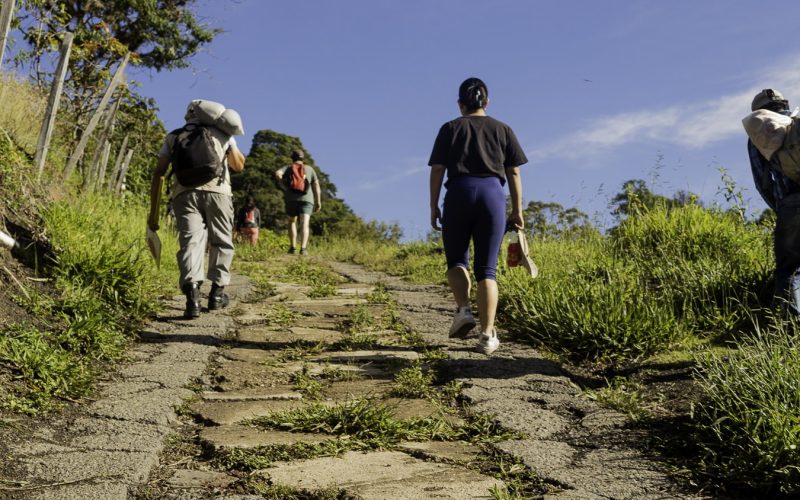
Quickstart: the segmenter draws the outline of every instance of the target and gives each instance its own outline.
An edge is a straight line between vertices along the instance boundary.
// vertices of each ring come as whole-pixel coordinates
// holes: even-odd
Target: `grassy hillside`
[[[157,308],[159,294],[174,287],[167,277],[175,273],[175,263],[167,263],[161,271],[155,269],[144,249],[143,238],[146,213],[141,201],[119,197],[88,195],[64,196],[61,184],[36,180],[37,174],[32,162],[46,98],[34,88],[9,76],[0,77],[0,101],[4,104],[0,117],[0,213],[5,231],[18,239],[21,247],[13,251],[0,249],[0,276],[3,286],[0,302],[0,419],[4,412],[42,413],[91,393],[95,377],[125,355],[125,348],[133,339],[138,326]],[[47,170],[57,172],[62,169],[65,156],[61,148],[63,131],[57,130]],[[174,252],[174,239],[165,238],[165,253]]]

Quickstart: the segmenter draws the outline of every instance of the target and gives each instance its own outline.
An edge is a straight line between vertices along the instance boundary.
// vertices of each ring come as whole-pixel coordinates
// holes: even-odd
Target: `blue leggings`
[[[489,177],[460,176],[447,180],[442,221],[443,240],[448,269],[458,266],[469,269],[470,239],[474,245],[474,272],[477,280],[496,279],[496,269],[499,252],[506,225],[506,212],[505,194],[499,178],[493,176]]]

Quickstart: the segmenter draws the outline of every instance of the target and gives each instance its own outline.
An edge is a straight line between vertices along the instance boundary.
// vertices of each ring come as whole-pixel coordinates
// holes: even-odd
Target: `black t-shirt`
[[[496,175],[505,183],[505,168],[523,165],[528,161],[512,129],[507,125],[489,116],[463,116],[442,125],[436,140],[428,164],[432,166],[437,164],[445,165],[449,179],[459,176],[470,175],[481,176]]]

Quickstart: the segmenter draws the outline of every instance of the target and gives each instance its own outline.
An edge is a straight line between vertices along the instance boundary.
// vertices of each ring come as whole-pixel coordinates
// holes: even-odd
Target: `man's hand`
[[[147,225],[150,230],[154,231],[154,232],[158,230],[160,226],[157,220],[152,220],[152,218],[148,217]]]
[[[320,211],[321,209],[321,202],[318,201],[314,203],[314,212],[316,213]]]

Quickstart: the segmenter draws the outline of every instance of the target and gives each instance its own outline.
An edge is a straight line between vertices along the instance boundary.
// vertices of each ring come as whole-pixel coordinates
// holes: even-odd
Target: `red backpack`
[[[301,193],[307,193],[309,185],[305,177],[305,171],[304,164],[299,162],[293,162],[290,168],[289,167],[284,175],[287,187],[293,191]]]

